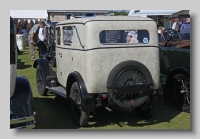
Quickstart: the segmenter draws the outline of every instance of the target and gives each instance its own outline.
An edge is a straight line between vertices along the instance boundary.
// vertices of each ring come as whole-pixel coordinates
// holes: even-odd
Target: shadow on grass
[[[35,129],[75,129],[80,128],[74,124],[73,121],[72,121],[67,109],[66,99],[57,96],[54,98],[42,98],[44,97],[38,98],[34,98],[34,103],[36,111],[36,117],[35,115],[36,121],[36,125]]]
[[[32,67],[32,65],[25,65],[25,62],[20,61],[23,59],[18,59],[17,62],[17,69],[23,69]]]
[[[151,119],[147,120],[145,120],[139,117],[135,111],[130,112],[119,110],[120,111],[109,112],[105,110],[101,111],[101,113],[99,112],[90,119],[91,122],[95,124],[93,124],[88,126],[89,127],[103,127],[103,126],[115,124],[119,126],[120,127],[124,127],[122,126],[127,125],[133,127],[140,127],[145,126],[152,125],[164,122],[169,122],[180,113],[173,104],[172,102],[166,99],[165,101],[164,99],[164,103],[159,102],[155,102],[155,114]]]
[[[136,111],[129,112],[120,110],[118,111],[110,112],[102,108],[96,109],[96,111],[90,116],[89,123],[86,127],[83,127],[84,129],[99,128],[103,129],[104,127],[108,128],[110,126],[111,128],[114,124],[115,125],[114,129],[122,127],[127,126],[138,128],[145,126],[152,125],[164,122],[169,122],[180,113],[173,104],[173,103],[166,99],[162,105],[159,101],[156,105],[156,110],[155,114],[152,119],[148,120],[144,120],[138,116],[135,112]],[[36,128],[34,129],[79,129],[79,127],[75,125],[70,116],[69,110],[67,108],[67,104],[66,99],[65,99],[61,97],[57,96],[53,99],[54,98],[34,98],[34,100],[36,111]]]

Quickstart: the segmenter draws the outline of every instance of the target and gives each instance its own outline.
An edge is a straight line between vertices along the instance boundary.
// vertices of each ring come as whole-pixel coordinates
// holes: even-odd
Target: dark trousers
[[[18,47],[17,45],[17,54],[20,54],[21,52]]]
[[[47,53],[47,49],[44,41],[40,41],[40,39],[37,43],[37,45],[39,49],[40,58],[41,57],[45,57]]]

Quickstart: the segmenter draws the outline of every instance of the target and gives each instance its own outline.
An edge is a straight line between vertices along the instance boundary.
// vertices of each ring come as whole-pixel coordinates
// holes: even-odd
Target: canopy
[[[144,16],[159,15],[171,15],[180,11],[182,10],[131,10],[128,15],[129,16]]]
[[[48,17],[47,10],[10,10],[10,15],[12,18],[16,18],[20,19],[18,18],[29,19],[46,19]]]

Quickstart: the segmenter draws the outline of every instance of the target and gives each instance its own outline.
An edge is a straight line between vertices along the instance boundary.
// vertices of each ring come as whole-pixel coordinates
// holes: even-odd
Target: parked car
[[[24,77],[16,76],[17,62],[17,52],[16,46],[17,48],[16,41],[16,29],[14,21],[11,16],[10,19],[10,128],[13,129],[27,129],[34,128],[35,126],[35,114],[36,114],[34,106],[32,91],[28,79]]]
[[[166,29],[163,34],[163,40],[160,39],[160,62],[161,82],[164,89],[164,93],[171,96],[176,105],[179,110],[189,112],[190,110],[190,23],[183,23],[180,29],[180,32],[177,31],[172,29]]]
[[[104,16],[100,17],[78,18],[62,21],[56,24],[56,63],[57,68],[56,72],[50,67],[46,59],[38,59],[34,62],[33,67],[36,68],[36,82],[39,95],[45,96],[49,90],[67,99],[74,122],[79,126],[84,126],[88,124],[89,119],[89,115],[99,107],[103,107],[109,111],[113,111],[114,106],[124,110],[135,110],[139,116],[145,119],[151,118],[154,114],[153,97],[159,87],[160,80],[159,49],[156,23],[152,19],[143,17],[132,17],[110,16]]]

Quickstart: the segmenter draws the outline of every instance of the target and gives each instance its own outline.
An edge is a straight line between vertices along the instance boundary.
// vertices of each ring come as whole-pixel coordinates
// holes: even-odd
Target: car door
[[[57,74],[58,80],[61,85],[66,86],[66,81],[68,76],[73,70],[73,65],[72,60],[73,56],[72,43],[73,30],[71,26],[61,26],[56,28],[56,42],[57,40],[56,47],[56,51],[57,69]]]
[[[190,49],[182,48],[178,48],[175,46],[170,47],[162,46],[160,48],[160,61],[161,69],[160,67],[161,74],[163,74],[167,75],[170,71],[171,70],[176,67],[189,66],[190,66]]]

